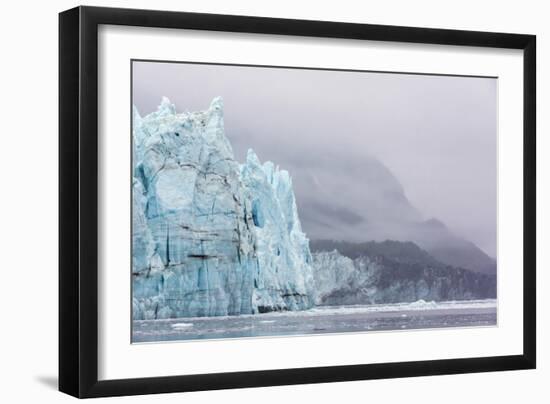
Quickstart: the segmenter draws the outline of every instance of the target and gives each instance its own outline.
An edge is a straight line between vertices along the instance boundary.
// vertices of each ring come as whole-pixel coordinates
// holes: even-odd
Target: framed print
[[[527,35],[173,12],[80,7],[60,13],[60,130],[60,261],[59,390],[77,397],[94,397],[535,368],[536,359],[535,216],[535,36]]]

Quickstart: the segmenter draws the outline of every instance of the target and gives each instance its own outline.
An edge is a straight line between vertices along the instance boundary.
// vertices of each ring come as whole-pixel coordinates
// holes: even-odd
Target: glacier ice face
[[[255,281],[255,287],[253,291],[253,300],[260,302],[276,299],[276,307],[297,310],[310,306],[312,292],[311,288],[313,277],[310,263],[311,259],[308,240],[302,231],[298,216],[291,180],[288,172],[277,168],[269,161],[262,166],[254,151],[250,149],[247,154],[246,162],[240,168],[240,178],[245,190],[246,200],[250,202],[250,212],[256,237],[255,250],[259,269]]]
[[[356,272],[353,260],[340,254],[336,249],[332,251],[323,251],[313,254],[314,281],[315,285],[315,302],[318,306],[329,294],[335,290],[345,287]]]
[[[313,253],[313,271],[317,293],[315,297],[316,304],[329,305],[342,305],[400,303],[421,300],[445,301],[496,298],[496,276],[481,274],[460,268],[446,266],[435,261],[419,262],[409,257],[407,259],[373,255],[360,255],[353,259],[342,255],[336,250],[331,251],[318,251]]]
[[[313,306],[313,278],[308,240],[300,227],[290,174],[268,162],[262,165],[253,151],[249,151],[246,161],[241,165],[235,160],[231,146],[224,133],[223,102],[219,97],[214,99],[207,111],[178,114],[174,105],[165,97],[156,111],[142,118],[134,107],[133,114],[133,205],[132,231],[133,319],[146,319],[247,314],[277,310],[301,310]]]
[[[354,260],[341,254],[335,249],[331,251],[322,251],[313,253],[313,265],[315,288],[315,301],[317,305],[328,304],[350,304],[351,300],[342,299],[338,301],[337,297],[346,293],[353,295],[358,293],[364,298],[359,304],[368,304],[376,302],[376,297],[377,289],[376,284],[377,280],[376,275],[381,269],[379,265],[368,257],[363,256]]]

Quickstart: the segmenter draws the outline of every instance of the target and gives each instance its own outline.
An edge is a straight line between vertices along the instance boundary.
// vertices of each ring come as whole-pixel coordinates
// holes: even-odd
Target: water
[[[471,301],[436,302],[419,302],[382,305],[348,306],[320,306],[309,310],[296,312],[282,312],[251,315],[216,317],[202,317],[160,320],[142,320],[133,322],[133,342],[150,342],[250,337],[304,335],[334,333],[455,327],[495,326],[497,321],[497,305],[495,300],[475,300]]]

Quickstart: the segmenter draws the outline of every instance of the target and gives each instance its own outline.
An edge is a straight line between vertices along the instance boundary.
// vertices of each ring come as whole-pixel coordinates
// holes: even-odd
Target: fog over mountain
[[[440,261],[485,272],[493,272],[496,252],[496,79],[369,73],[361,73],[134,62],[133,102],[143,115],[155,110],[162,96],[167,95],[179,110],[197,111],[206,108],[215,96],[222,96],[225,104],[225,129],[237,159],[244,162],[247,149],[253,147],[260,159],[274,161],[291,174],[296,195],[299,214],[304,230],[310,239],[330,239],[357,242],[391,239],[415,242]]]
[[[496,268],[494,260],[471,242],[455,234],[440,220],[433,218],[426,220],[407,198],[401,184],[381,162],[372,157],[352,158],[333,165],[325,156],[310,155],[296,166],[289,161],[285,166],[293,175],[293,181],[299,203],[299,214],[306,234],[313,240],[328,239],[361,242],[369,240],[389,240],[413,241],[428,251],[434,257],[444,263],[486,273],[494,273]],[[302,164],[309,168],[304,169]]]

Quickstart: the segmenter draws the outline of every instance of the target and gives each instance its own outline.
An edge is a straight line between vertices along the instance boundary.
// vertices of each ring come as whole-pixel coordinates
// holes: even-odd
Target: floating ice
[[[177,329],[182,329],[189,328],[193,327],[193,323],[175,323],[171,325],[172,328]]]

